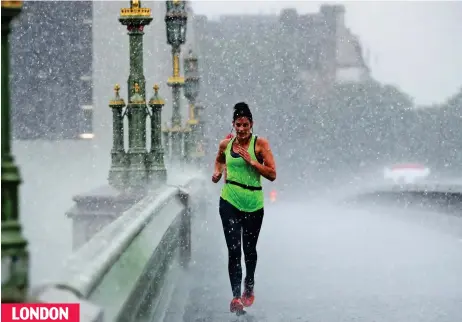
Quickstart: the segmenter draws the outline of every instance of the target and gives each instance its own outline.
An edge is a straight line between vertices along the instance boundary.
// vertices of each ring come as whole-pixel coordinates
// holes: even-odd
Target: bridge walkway
[[[227,271],[227,253],[216,202],[212,201],[207,212],[195,218],[192,235],[193,249],[191,264],[172,296],[170,307],[163,318],[164,322],[213,322],[224,321],[287,322],[292,321],[329,322],[352,321],[363,322],[414,322],[449,322],[462,321],[462,259],[460,250],[462,246],[462,229],[449,231],[450,227],[462,227],[462,218],[451,217],[452,223],[447,222],[448,215],[429,213],[425,222],[418,219],[418,214],[410,210],[392,211],[365,209],[352,209],[325,204],[293,204],[275,203],[267,207],[263,227],[258,246],[259,256],[256,279],[256,300],[245,316],[238,317],[228,312],[231,295]]]

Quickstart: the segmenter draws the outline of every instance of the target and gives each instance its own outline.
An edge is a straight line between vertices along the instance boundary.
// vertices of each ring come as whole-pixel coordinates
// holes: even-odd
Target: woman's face
[[[253,124],[247,117],[241,117],[236,119],[233,123],[234,128],[236,133],[236,137],[241,140],[246,139],[251,135],[251,131]]]

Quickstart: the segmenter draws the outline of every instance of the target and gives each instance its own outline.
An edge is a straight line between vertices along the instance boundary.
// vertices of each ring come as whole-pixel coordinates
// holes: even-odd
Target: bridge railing
[[[188,266],[191,253],[191,218],[194,212],[200,211],[203,190],[203,180],[195,176],[178,186],[167,186],[153,196],[145,197],[115,220],[100,231],[68,258],[60,272],[51,282],[36,289],[31,295],[37,302],[72,302],[81,304],[81,320],[90,322],[111,321],[152,321],[157,314],[164,311],[181,270]]]
[[[348,199],[350,201],[361,202],[365,201],[376,202],[385,202],[388,204],[400,204],[406,206],[415,206],[429,208],[433,208],[439,211],[443,211],[453,213],[462,216],[462,183],[454,182],[455,183],[433,182],[423,182],[421,183],[398,185],[384,185],[370,188],[360,192]]]

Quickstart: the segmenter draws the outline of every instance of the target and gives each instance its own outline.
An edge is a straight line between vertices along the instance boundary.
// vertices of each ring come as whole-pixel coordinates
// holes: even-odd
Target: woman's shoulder
[[[269,142],[267,138],[258,136],[257,138],[256,136],[255,148],[255,152],[258,153],[262,153],[263,150],[270,150],[270,146]]]
[[[256,145],[259,146],[264,146],[269,145],[269,142],[267,138],[260,136],[255,135]]]
[[[222,140],[221,139],[219,146],[221,149],[225,149],[228,146],[229,142],[233,139],[231,138],[226,138]]]

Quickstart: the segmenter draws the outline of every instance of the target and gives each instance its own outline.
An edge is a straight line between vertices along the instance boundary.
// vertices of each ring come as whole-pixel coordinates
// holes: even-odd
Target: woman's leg
[[[249,213],[244,214],[242,226],[243,226],[243,247],[245,259],[246,271],[245,286],[245,290],[251,292],[253,291],[254,281],[254,277],[257,261],[257,252],[256,248],[258,239],[262,224],[264,215],[264,211],[263,208],[255,212]]]
[[[222,222],[225,237],[228,250],[228,269],[231,286],[234,298],[241,296],[242,270],[241,263],[241,250],[242,222],[243,214],[236,208],[226,201],[220,198],[219,211]]]

